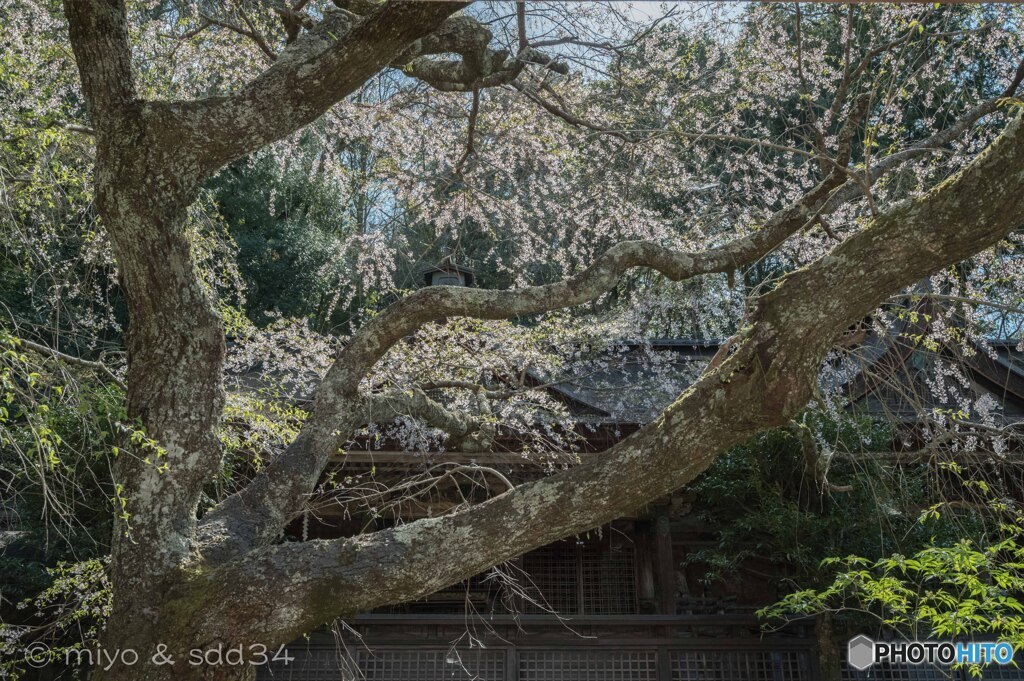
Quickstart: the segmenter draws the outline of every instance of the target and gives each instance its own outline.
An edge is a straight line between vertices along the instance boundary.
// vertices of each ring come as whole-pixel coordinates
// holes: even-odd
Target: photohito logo
[[[976,664],[993,663],[1003,665],[1012,663],[1014,650],[1011,644],[1004,642],[903,641],[875,641],[863,635],[858,635],[848,642],[848,665],[861,672],[876,663],[934,664],[949,665],[957,663]]]
[[[858,635],[849,641],[848,648],[848,661],[851,666],[858,671],[862,671],[874,664],[874,642],[866,636],[862,635]]]

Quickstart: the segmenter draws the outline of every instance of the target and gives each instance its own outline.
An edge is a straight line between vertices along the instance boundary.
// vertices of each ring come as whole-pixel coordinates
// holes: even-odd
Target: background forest
[[[1015,6],[713,4],[649,5],[530,3],[525,17],[536,46],[552,56],[551,68],[530,68],[503,86],[466,92],[439,90],[396,70],[384,71],[301,133],[232,163],[206,184],[188,219],[204,285],[216,296],[227,330],[229,387],[261,376],[259,391],[230,389],[221,439],[225,455],[221,475],[205,492],[209,507],[235,490],[293,439],[305,415],[292,401],[319,379],[348,337],[388,304],[424,284],[424,270],[445,261],[473,269],[477,287],[500,289],[551,282],[578,272],[619,240],[652,239],[683,251],[697,251],[751,231],[832,169],[823,148],[843,147],[850,175],[894,168],[891,156],[916,149],[858,200],[816,217],[780,249],[735,273],[674,283],[651,271],[632,271],[613,292],[581,308],[506,322],[454,319],[431,325],[391,351],[366,382],[370,388],[433,384],[450,403],[525,443],[549,471],[568,465],[581,446],[565,407],[540,391],[517,391],[485,407],[459,381],[498,387],[506,376],[580,374],[594,369],[588,350],[662,339],[728,339],[738,332],[748,302],[855,230],[884,206],[912,197],[963,167],[1019,108],[1024,8]],[[855,360],[840,347],[823,369],[818,393],[802,419],[729,452],[693,485],[699,517],[719,530],[714,545],[695,557],[711,582],[728,579],[751,556],[780,567],[787,600],[765,613],[768,627],[794,616],[828,613],[905,632],[990,633],[1022,643],[1019,434],[998,422],[992,405],[969,401],[964,373],[938,349],[1019,340],[1024,273],[1017,236],[929,279],[862,323],[882,334],[915,313],[924,293],[940,302],[916,344],[929,359],[928,395],[918,395],[928,456],[906,463],[871,455],[893,449],[894,423],[852,417],[829,387]],[[57,2],[8,0],[0,10],[0,198],[0,653],[30,637],[76,646],[93,639],[105,615],[103,563],[123,497],[110,465],[127,447],[159,460],[159,445],[126,417],[123,382],[127,310],[108,240],[92,202],[93,143]],[[162,2],[129,2],[140,89],[147,97],[166,99],[217,93],[272,58],[278,24],[263,25],[247,3]],[[423,451],[458,447],[448,432],[411,415],[388,413],[353,435]],[[511,48],[516,42],[514,5],[493,2],[468,9]],[[937,132],[951,129],[958,135],[935,142]],[[0,669],[17,676],[17,659]]]

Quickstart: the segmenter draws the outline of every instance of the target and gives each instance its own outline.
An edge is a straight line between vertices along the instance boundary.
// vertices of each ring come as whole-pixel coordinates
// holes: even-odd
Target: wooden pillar
[[[654,525],[655,535],[656,581],[659,598],[659,614],[670,615],[676,614],[676,574],[670,525],[669,510],[667,506],[658,506],[655,511]]]
[[[654,536],[652,523],[649,519],[636,520],[634,538],[635,545],[634,562],[638,608],[639,614],[655,614],[661,611],[656,594],[654,571]]]
[[[657,670],[656,675],[657,681],[672,681],[673,677],[672,673],[671,656],[670,650],[665,646],[659,646],[657,650]]]
[[[517,681],[519,677],[518,664],[518,645],[510,645],[506,650],[505,678],[504,681]]]

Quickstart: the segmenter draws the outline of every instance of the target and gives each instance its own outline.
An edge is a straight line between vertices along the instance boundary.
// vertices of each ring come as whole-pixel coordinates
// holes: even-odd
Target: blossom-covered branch
[[[294,35],[281,52],[275,52],[252,25],[238,26],[217,18],[203,17],[206,24],[222,26],[253,40],[272,63],[264,72],[232,95],[156,106],[165,125],[201,143],[202,157],[198,162],[210,173],[226,162],[283,137],[310,123],[384,67],[394,67],[443,91],[469,91],[501,85],[515,79],[529,63],[566,74],[567,66],[534,48],[524,47],[512,58],[507,51],[491,48],[492,32],[471,16],[450,16],[466,4],[457,2],[410,2],[395,0],[385,3],[349,0],[326,12],[319,22],[302,21],[294,26],[308,26],[308,30]],[[298,16],[292,10],[284,18]],[[440,58],[452,54],[460,59]]]
[[[647,500],[677,489],[704,470],[718,452],[766,428],[782,425],[807,403],[821,360],[840,332],[891,294],[930,272],[962,260],[981,244],[993,244],[1024,222],[1024,204],[998,200],[1007,193],[1024,192],[1024,123],[1018,118],[992,146],[961,173],[920,198],[895,207],[821,259],[787,277],[773,292],[761,298],[736,352],[691,387],[656,420],[605,453],[593,456],[577,467],[520,487],[456,514],[412,522],[397,528],[352,538],[266,547],[224,568],[224,575],[246,575],[229,583],[278,578],[283,572],[310,575],[285,596],[289,601],[315,605],[309,619],[274,623],[294,631],[342,612],[365,611],[384,603],[405,601],[428,594],[533,547],[559,538],[565,530],[580,532],[629,512]],[[844,295],[822,295],[822,291],[840,291]]]
[[[231,160],[283,137],[315,120],[336,103],[359,87],[371,76],[389,65],[413,42],[439,28],[449,16],[466,5],[458,2],[411,2],[393,0],[376,6],[362,18],[344,10],[329,11],[315,27],[301,35],[279,53],[271,66],[245,86],[229,96],[153,105],[165,125],[192,141],[190,152],[201,154],[200,165],[209,174]]]
[[[393,304],[358,331],[317,388],[312,414],[295,441],[241,492],[223,502],[200,523],[205,554],[223,560],[274,535],[302,505],[337,445],[339,434],[350,432],[360,422],[358,386],[365,375],[395,343],[431,320],[453,315],[489,319],[509,319],[584,304],[612,290],[626,271],[638,267],[652,268],[674,282],[710,273],[730,273],[766,255],[793,234],[840,205],[834,198],[836,191],[852,185],[851,198],[858,195],[857,184],[836,171],[793,204],[774,214],[758,231],[701,253],[680,253],[655,243],[643,241],[623,242],[612,247],[580,274],[553,284],[507,291],[443,287],[424,288]]]
[[[362,420],[367,423],[386,423],[397,416],[406,415],[421,419],[431,426],[444,431],[449,435],[449,445],[455,449],[486,450],[495,434],[495,425],[492,419],[487,418],[486,396],[482,390],[478,391],[478,402],[482,408],[483,416],[477,417],[451,410],[429,397],[422,389],[414,387],[407,392],[376,393],[362,397]]]

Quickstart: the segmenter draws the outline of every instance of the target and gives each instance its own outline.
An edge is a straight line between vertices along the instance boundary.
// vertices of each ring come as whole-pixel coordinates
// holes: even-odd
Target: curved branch
[[[295,603],[295,619],[260,632],[267,640],[280,641],[340,614],[421,597],[535,547],[607,522],[687,483],[710,465],[717,453],[765,429],[783,425],[806,404],[823,357],[838,334],[897,290],[1001,240],[1024,220],[1024,203],[1006,199],[1024,193],[1024,125],[1019,118],[967,168],[920,198],[900,204],[824,257],[784,278],[775,290],[761,298],[737,350],[714,371],[705,374],[656,420],[605,453],[592,456],[577,467],[525,485],[463,511],[357,537],[264,547],[215,572],[221,583],[278,590],[284,584],[288,590],[267,607],[279,613],[282,603]],[[237,600],[222,592],[217,595],[227,605]],[[286,579],[296,574],[307,576],[302,580]]]
[[[611,248],[583,273],[557,283],[506,292],[443,286],[421,289],[392,305],[361,329],[340,355],[317,390],[312,413],[296,440],[245,488],[223,502],[200,522],[200,542],[207,559],[218,563],[229,559],[256,545],[271,541],[314,487],[319,476],[337,445],[339,436],[352,431],[362,418],[358,385],[368,370],[397,342],[430,321],[447,316],[466,316],[495,319],[524,316],[585,303],[612,289],[625,271],[638,266],[652,267],[675,281],[702,273],[729,271],[770,251],[780,241],[805,223],[803,211],[796,211],[789,219],[739,240],[698,255],[681,254],[648,241],[623,242]]]
[[[613,289],[624,272],[635,267],[649,267],[676,281],[706,274],[731,272],[764,256],[796,232],[864,193],[865,183],[852,180],[843,181],[845,174],[835,172],[797,201],[774,214],[761,229],[708,251],[694,254],[676,252],[652,242],[638,241],[616,244],[580,274],[557,283],[507,291],[493,291],[452,287],[431,287],[417,291],[387,308],[360,330],[341,353],[316,392],[313,413],[294,442],[242,491],[224,501],[200,524],[201,542],[210,560],[227,560],[252,546],[272,540],[311,491],[337,445],[339,434],[349,432],[358,425],[358,386],[365,375],[395,343],[432,320],[453,315],[501,320],[584,304]],[[996,100],[986,101],[973,109],[955,125],[874,165],[871,175],[873,180],[896,168],[901,162],[929,152],[936,145],[948,143],[968,129],[977,119],[996,110]]]
[[[486,439],[486,432],[492,429],[486,414],[480,418],[452,411],[430,398],[422,389],[414,388],[407,392],[397,392],[373,394],[362,397],[361,418],[366,423],[379,423],[389,421],[400,415],[406,415],[421,419],[431,426],[447,433],[450,437],[450,446],[458,450],[466,440],[473,444],[473,449],[486,449],[486,444],[482,445],[472,435],[479,432]]]
[[[209,173],[234,159],[286,136],[310,123],[381,70],[387,67],[412,43],[438,29],[448,17],[467,4],[463,2],[420,2],[413,0],[393,0],[375,6],[364,18],[343,10],[329,10],[315,28],[294,40],[263,73],[232,95],[185,102],[151,103],[153,110],[168,114],[168,125],[176,128],[173,143],[201,155],[198,162]],[[180,144],[182,139],[190,140],[187,145]]]

